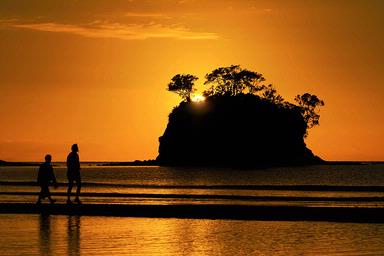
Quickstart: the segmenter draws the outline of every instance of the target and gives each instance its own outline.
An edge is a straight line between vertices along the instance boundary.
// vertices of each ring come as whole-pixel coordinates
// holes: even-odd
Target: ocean
[[[384,224],[305,221],[216,220],[198,219],[76,216],[24,214],[0,214],[0,255],[104,255],[239,255],[384,255]],[[254,170],[202,168],[138,167],[109,167],[90,164],[82,166],[83,193],[82,200],[84,204],[146,204],[150,205],[189,204],[222,204],[302,206],[384,207],[384,164],[367,164],[361,165],[339,165],[280,168],[273,168]],[[0,202],[32,203],[36,201],[39,188],[33,185],[37,174],[37,167],[0,167]],[[65,203],[65,183],[57,189],[50,189],[59,204]],[[62,183],[66,182],[64,165],[57,164],[54,169],[58,182]]]

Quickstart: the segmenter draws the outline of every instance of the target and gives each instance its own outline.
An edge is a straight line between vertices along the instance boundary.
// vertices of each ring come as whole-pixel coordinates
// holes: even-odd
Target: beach
[[[82,205],[66,205],[66,192],[65,165],[55,164],[54,168],[59,184],[59,189],[51,188],[52,196],[58,201],[52,205],[46,200],[42,205],[35,205],[39,188],[35,181],[37,170],[36,166],[0,167],[0,217],[2,221],[2,246],[6,255],[32,254],[45,255],[52,253],[80,255],[112,253],[116,255],[178,255],[182,254],[231,255],[238,251],[243,255],[255,254],[276,255],[318,254],[339,255],[384,254],[384,247],[381,242],[384,236],[384,164],[314,166],[282,168],[268,168],[259,170],[190,168],[100,166],[95,163],[82,166],[83,187],[82,194]],[[101,246],[108,244],[106,238],[111,236],[114,246]]]

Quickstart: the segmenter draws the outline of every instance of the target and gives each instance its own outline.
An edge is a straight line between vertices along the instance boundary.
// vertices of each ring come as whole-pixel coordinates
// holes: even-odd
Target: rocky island
[[[319,107],[325,104],[317,96],[307,93],[295,97],[296,104],[285,101],[271,84],[265,84],[265,79],[261,74],[244,69],[237,65],[219,68],[206,75],[204,85],[209,87],[197,98],[199,102],[193,100],[195,93],[194,83],[198,78],[188,74],[181,74],[174,76],[168,86],[168,90],[176,93],[181,96],[182,102],[170,113],[167,127],[164,133],[159,139],[159,154],[157,158],[158,164],[183,166],[200,165],[205,166],[258,167],[288,165],[302,165],[323,163],[322,159],[314,155],[311,150],[306,147],[305,140],[309,129],[319,124]]]

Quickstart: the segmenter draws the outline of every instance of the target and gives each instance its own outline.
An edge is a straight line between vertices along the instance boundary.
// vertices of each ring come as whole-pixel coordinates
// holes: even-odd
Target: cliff
[[[322,163],[321,159],[314,155],[306,146],[304,139],[306,133],[307,125],[298,107],[292,104],[277,104],[255,95],[249,94],[241,94],[234,96],[217,95],[208,97],[204,102],[182,102],[179,106],[175,107],[169,116],[169,122],[163,135],[159,139],[159,153],[157,160],[160,165],[180,165],[229,166],[251,167],[285,165],[297,165]]]

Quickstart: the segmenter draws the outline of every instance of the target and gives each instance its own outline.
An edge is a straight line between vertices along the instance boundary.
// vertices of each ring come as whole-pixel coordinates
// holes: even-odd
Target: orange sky
[[[273,1],[232,0],[214,1],[192,0],[80,0],[39,0],[1,0],[0,5],[0,159],[12,161],[41,161],[45,153],[51,153],[56,161],[64,161],[72,143],[79,143],[81,160],[114,160],[118,161],[156,158],[159,138],[166,127],[168,114],[180,99],[164,89],[172,76],[178,73],[189,73],[199,76],[201,85],[205,74],[218,67],[236,64],[263,74],[286,99],[292,100],[296,94],[310,92],[325,100],[326,105],[321,111],[320,126],[310,130],[307,145],[318,155],[327,160],[384,160],[384,85],[384,34],[383,1],[324,0],[314,1]]]

